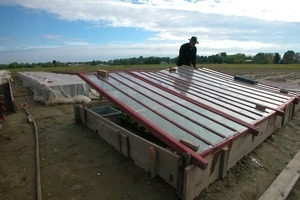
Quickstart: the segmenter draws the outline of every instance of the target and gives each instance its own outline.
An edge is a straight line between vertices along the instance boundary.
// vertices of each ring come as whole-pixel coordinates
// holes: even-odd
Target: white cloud
[[[43,38],[51,40],[63,40],[63,37],[60,35],[56,35],[46,34],[41,36],[43,37]]]
[[[168,15],[167,12],[171,11],[183,11],[186,13],[195,11],[197,12],[248,17],[267,20],[275,20],[289,22],[300,22],[300,14],[297,10],[298,0],[273,1],[265,0],[219,0],[221,1],[211,0],[188,1],[182,0],[145,0],[133,1],[111,0],[87,0],[83,1],[79,0],[54,0],[50,1],[30,0],[2,0],[1,4],[8,4],[19,5],[33,9],[45,10],[58,16],[63,19],[70,20],[85,20],[96,21],[103,20],[108,21],[117,26],[121,25],[125,26],[129,24],[132,25],[132,22],[138,22],[137,27],[144,24],[140,21],[151,22],[151,16],[158,16],[154,13],[158,13],[163,17],[167,16],[179,19],[182,16]],[[164,18],[159,18],[160,20],[164,20]]]
[[[46,11],[55,15],[64,20],[77,21],[75,20],[87,21],[91,23],[98,24],[98,26],[123,27],[136,28],[157,33],[156,37],[150,39],[163,40],[183,40],[186,36],[197,35],[202,36],[216,34],[211,32],[212,26],[218,26],[222,29],[226,29],[223,24],[234,24],[239,19],[238,23],[242,25],[247,23],[247,18],[268,20],[272,21],[277,20],[287,22],[293,21],[300,22],[300,12],[296,12],[296,0],[287,0],[282,3],[265,0],[222,0],[218,1],[212,0],[188,1],[182,0],[136,0],[132,1],[110,0],[88,0],[84,1],[78,0],[54,0],[50,1],[30,0],[8,0],[1,2],[3,3],[20,5],[28,8]],[[228,25],[226,32],[238,31]],[[233,16],[239,16],[237,19]]]
[[[45,34],[47,35],[42,35],[41,37],[51,41],[56,41],[61,43],[62,44],[61,46],[67,45],[67,46],[71,45],[72,46],[77,46],[94,45],[90,43],[82,40],[83,39],[71,38],[67,38],[61,35],[57,35]]]
[[[59,60],[68,60],[70,56],[75,54],[76,58],[84,58],[98,59],[106,59],[110,56],[114,58],[125,56],[156,56],[177,56],[179,46],[193,35],[198,36],[200,43],[198,52],[202,55],[210,55],[218,52],[247,53],[255,53],[265,51],[283,51],[292,49],[297,51],[299,40],[295,33],[300,32],[300,12],[296,12],[297,6],[297,0],[287,0],[278,2],[266,0],[195,0],[191,1],[181,0],[87,0],[53,0],[49,1],[33,0],[1,0],[0,5],[19,5],[27,8],[50,13],[62,20],[69,21],[86,21],[97,28],[106,27],[124,27],[141,29],[153,33],[144,43],[129,44],[125,41],[109,41],[113,46],[103,46],[103,44],[95,43],[83,38],[73,38],[63,35],[47,34],[40,36],[47,40],[46,44],[28,46],[29,49],[40,48],[35,52],[26,52],[25,56],[31,53],[34,57],[42,59],[44,54],[40,53],[42,49],[50,55],[57,51],[60,58],[52,58]],[[1,51],[27,48],[22,42],[22,46],[14,45],[0,48]],[[3,37],[0,42],[9,44],[9,38]],[[55,48],[48,48],[52,43]],[[60,41],[60,46],[55,41]],[[14,54],[20,54],[21,50]]]
[[[76,61],[108,60],[118,58],[137,57],[142,56],[146,57],[151,56],[157,56],[162,57],[164,56],[173,58],[178,55],[178,48],[182,43],[164,43],[156,44],[151,42],[147,43],[118,43],[120,42],[107,45],[80,46],[64,47],[33,47],[25,49],[19,49],[16,51],[11,51],[4,54],[0,54],[0,60],[5,63],[10,63],[15,61],[23,63],[40,62],[46,62],[56,60],[61,62]],[[259,52],[263,49],[273,48],[275,53],[276,47],[271,44],[260,43],[255,41],[249,42],[245,42],[226,40],[221,40],[217,41],[211,40],[203,41],[198,45],[198,55],[212,55],[221,52],[227,52],[228,54],[241,53],[249,54],[253,55]]]

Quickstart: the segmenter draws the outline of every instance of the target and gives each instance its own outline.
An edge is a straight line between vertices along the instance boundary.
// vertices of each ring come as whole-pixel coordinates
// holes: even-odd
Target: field
[[[68,104],[52,106],[46,106],[33,100],[32,95],[24,95],[27,90],[15,81],[13,86],[17,112],[5,115],[6,120],[0,132],[0,152],[1,156],[0,169],[0,199],[16,200],[20,199],[36,199],[35,187],[35,148],[34,127],[28,121],[27,115],[21,107],[22,102],[28,103],[28,109],[34,118],[38,127],[40,151],[42,195],[44,199],[54,200],[67,199],[78,199],[129,200],[133,199],[154,200],[169,200],[179,199],[175,189],[165,183],[158,177],[153,179],[149,173],[134,165],[132,161],[125,158],[98,136],[80,124],[75,123],[73,109],[73,105]],[[300,112],[286,125],[275,133],[248,155],[229,171],[225,179],[216,181],[201,193],[197,199],[212,200],[218,199],[229,200],[251,200],[258,199],[300,149]],[[234,75],[245,75],[264,83],[287,87],[299,90],[300,74],[300,65],[250,65],[202,65],[206,67]],[[100,67],[67,67],[59,69],[55,68],[51,69],[18,69],[10,70],[13,74],[19,71],[37,70],[42,71],[96,71]],[[101,69],[115,70],[130,69],[164,69],[172,66],[161,65],[157,66],[131,66],[101,67]],[[300,185],[299,180],[288,198],[290,200],[300,200]]]
[[[163,64],[159,65],[138,65],[106,66],[69,66],[63,67],[41,68],[18,68],[8,69],[13,74],[17,72],[28,71],[44,71],[48,72],[53,71],[80,72],[85,71],[95,71],[98,69],[102,69],[106,70],[113,71],[128,69],[137,69],[156,70],[165,69],[169,67],[173,67],[176,65],[170,64]],[[267,64],[263,65],[261,64],[235,64],[237,65],[231,64],[198,64],[197,67],[205,67],[222,71],[224,70],[227,71],[241,70],[242,71],[254,71],[261,70],[265,71],[267,70],[292,71],[300,71],[300,64]]]

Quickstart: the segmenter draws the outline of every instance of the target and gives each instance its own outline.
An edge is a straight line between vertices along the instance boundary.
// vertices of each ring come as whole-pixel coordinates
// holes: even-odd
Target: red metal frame
[[[149,75],[143,72],[136,71],[124,70],[125,73],[151,85],[183,99],[233,121],[247,128],[241,132],[238,132],[232,128],[216,121],[215,122],[236,132],[235,134],[227,138],[208,149],[199,154],[179,142],[179,141],[172,137],[165,131],[151,122],[122,102],[112,96],[93,82],[83,73],[77,74],[90,85],[104,96],[121,110],[130,116],[134,120],[147,129],[160,140],[165,143],[171,148],[181,155],[190,154],[192,159],[192,163],[200,168],[205,169],[208,163],[204,158],[218,151],[231,143],[238,138],[245,134],[250,134],[258,135],[259,131],[256,125],[263,121],[258,121],[252,124],[243,121],[238,118],[221,111],[190,98],[182,95],[177,92],[146,78]],[[292,97],[289,95],[281,93],[277,95],[282,95],[287,98],[284,104],[279,106],[277,109],[266,107],[267,108],[276,111],[263,118],[266,120],[276,114],[283,116],[285,111],[282,111],[289,103],[298,103],[300,96]],[[184,127],[163,115],[164,114],[159,115],[185,131],[196,137],[194,134]],[[120,73],[115,73],[118,75],[128,79],[133,82],[157,94],[161,95],[156,91],[128,78]],[[172,78],[177,78],[170,74],[154,71],[154,77],[162,74],[166,77],[172,76]],[[157,114],[153,109],[134,98],[133,99]],[[116,80],[138,92],[135,88],[117,79]],[[200,122],[196,122],[189,118],[192,121],[207,129],[207,127]],[[100,77],[99,78],[117,89],[115,86],[104,79]],[[208,144],[211,144],[203,138],[197,136],[199,139]],[[157,103],[160,103],[148,95],[143,94]],[[230,79],[228,74],[228,78],[219,76],[219,79]],[[176,103],[175,101],[165,96],[163,97]],[[213,121],[215,121],[208,116],[204,116]],[[177,111],[169,107],[167,107],[175,112]],[[193,82],[195,86],[200,85]],[[222,136],[221,132],[216,134]],[[118,90],[125,94],[127,93],[125,92]],[[198,114],[203,116],[200,112]],[[112,75],[110,78],[114,78]],[[257,88],[261,88],[258,85]],[[151,76],[154,80],[156,79]],[[159,104],[165,106],[167,105]],[[181,103],[180,105],[184,107]],[[204,73],[211,74],[206,72]]]
[[[146,104],[141,101],[140,101],[135,98],[131,97],[132,99],[145,107],[158,115],[168,121],[175,125],[186,132],[204,142],[205,143],[209,145],[212,145],[212,143],[206,139],[200,136],[195,133],[194,133],[185,127],[181,125],[175,121],[174,120],[170,120],[167,116],[159,113],[154,109],[150,107]],[[144,94],[143,95],[155,102],[161,105],[162,106],[167,107],[174,112],[182,116],[183,116],[182,114],[167,106],[159,103],[157,100],[148,95]],[[139,91],[125,83],[113,77],[109,77],[116,80],[120,82],[128,87],[133,90],[141,94],[143,94],[139,92]],[[199,123],[189,118],[188,119],[196,123]],[[120,91],[128,96],[130,96],[125,93],[126,92]],[[116,88],[118,91],[118,88],[112,85],[111,86]],[[224,139],[224,136],[223,137]]]
[[[251,124],[241,120],[240,119],[223,112],[212,107],[204,104],[200,102],[196,101],[192,99],[179,94],[176,92],[160,85],[151,81],[132,72],[128,70],[125,70],[125,72],[150,84],[155,86],[156,87],[174,95],[177,96],[197,105],[206,109],[217,114],[233,121],[250,129],[250,132],[254,135],[258,135],[259,133],[259,131],[257,127]]]
[[[215,104],[219,106],[224,107],[223,105],[216,102],[214,102],[205,97],[210,95],[201,95],[201,93],[193,94],[191,92],[191,95],[201,98],[207,101]],[[178,79],[178,82],[183,82],[183,85],[192,84],[194,84],[197,88],[197,84],[196,84],[191,81],[184,81],[175,77],[169,75],[173,80]],[[230,108],[225,108],[227,109],[237,113],[253,120],[257,119],[255,118],[254,118],[243,113],[242,113]],[[251,110],[247,110],[247,111],[252,113],[258,115],[262,116],[262,114],[255,112],[254,112]],[[229,105],[236,106],[234,107],[240,108],[242,108],[229,102],[225,102]],[[161,77],[157,78],[151,77],[152,79],[161,80]],[[171,86],[171,84],[169,83],[164,83],[167,84]],[[174,88],[179,88],[176,86],[174,86]],[[155,74],[153,75],[157,76],[159,75]],[[189,90],[194,90],[190,88]],[[185,83],[187,84],[184,84]]]
[[[284,115],[284,111],[274,108],[268,106],[264,106],[267,108],[271,110],[274,110],[278,115],[282,116]],[[222,97],[227,99],[226,95],[227,96],[230,96],[236,98],[236,99],[238,98],[226,93],[218,92],[219,93],[225,95]],[[195,83],[191,81],[189,82],[192,83],[198,88],[201,87],[203,87],[202,85]],[[170,76],[174,78],[174,76],[166,74],[167,73],[157,72],[163,74]],[[244,101],[254,104],[253,102],[245,100],[246,99],[241,99]],[[246,110],[249,112],[253,112],[251,113],[258,114],[250,110]],[[244,105],[246,105],[240,102],[238,102],[239,104]],[[254,97],[250,96],[249,97],[256,99]],[[230,99],[230,101],[236,102],[235,101]],[[235,105],[233,106],[240,107],[236,105]],[[246,92],[250,92],[248,91],[243,91]],[[260,100],[262,99],[258,99],[256,100]],[[200,89],[203,90],[203,88]],[[267,99],[266,102],[268,102]],[[249,95],[244,95],[247,96]],[[219,79],[218,81],[220,81]],[[207,84],[209,84],[208,82]],[[245,109],[244,107],[243,109]]]
[[[225,135],[215,131],[209,127],[205,125],[200,123],[200,122],[193,119],[187,116],[186,116],[172,108],[172,107],[162,104],[158,101],[150,96],[145,94],[143,94],[153,101],[156,102],[161,105],[168,108],[168,109],[173,111],[175,113],[193,122],[215,134],[223,138],[225,138]],[[199,136],[192,133],[190,134],[210,145],[213,145],[209,142],[205,142],[207,140],[203,138],[198,138]],[[119,80],[115,79],[116,80],[121,82],[125,85],[136,91],[140,93],[139,91],[125,83]],[[158,95],[162,96],[161,94],[152,89],[148,88],[146,89],[149,90]],[[196,113],[200,113],[199,112],[192,110],[186,106],[180,104],[180,106],[184,107]],[[164,96],[164,98],[165,98],[172,102],[177,103],[172,99]],[[122,77],[127,79],[128,78],[118,73],[115,73]],[[146,105],[144,106],[152,110],[151,108]],[[137,84],[139,84],[138,83],[132,80],[129,81],[131,81]],[[145,86],[141,85],[139,86],[146,88]],[[177,124],[176,122],[172,121],[172,123]],[[227,128],[232,130],[228,125]],[[183,129],[186,131],[186,128]],[[163,117],[166,119],[168,118]],[[216,120],[213,121],[217,122]],[[152,111],[155,112],[155,110]],[[233,130],[233,131],[237,131],[235,130]],[[189,132],[188,130],[187,132]]]
[[[208,164],[208,161],[207,161],[199,154],[195,152],[178,141],[172,137],[170,137],[168,133],[161,129],[157,126],[143,117],[143,116],[136,112],[128,106],[116,98],[113,97],[108,93],[92,81],[86,76],[85,77],[85,73],[78,73],[78,76],[81,78],[97,91],[101,93],[104,96],[110,101],[117,106],[134,120],[143,126],[163,142],[165,143],[171,148],[181,155],[188,153],[191,155],[191,159],[193,164],[198,167],[202,169],[206,169]],[[101,79],[105,81],[105,80],[100,77],[99,78]]]

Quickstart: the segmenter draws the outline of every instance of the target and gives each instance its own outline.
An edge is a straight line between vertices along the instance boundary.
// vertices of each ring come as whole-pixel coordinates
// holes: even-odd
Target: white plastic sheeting
[[[11,82],[11,75],[10,71],[4,70],[0,70],[0,85],[8,83],[10,80]]]
[[[46,104],[70,103],[81,102],[87,103],[92,100],[88,97],[90,92],[91,87],[80,78],[76,75],[68,74],[62,74],[47,72],[20,72],[16,75],[22,82],[24,86],[29,88],[33,93],[33,97],[35,101],[42,102]]]

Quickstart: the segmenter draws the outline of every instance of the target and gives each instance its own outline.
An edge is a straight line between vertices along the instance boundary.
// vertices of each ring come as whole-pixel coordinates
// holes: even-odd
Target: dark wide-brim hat
[[[197,37],[193,36],[192,35],[191,39],[188,39],[191,41],[196,43],[196,44],[200,43],[197,41]]]

